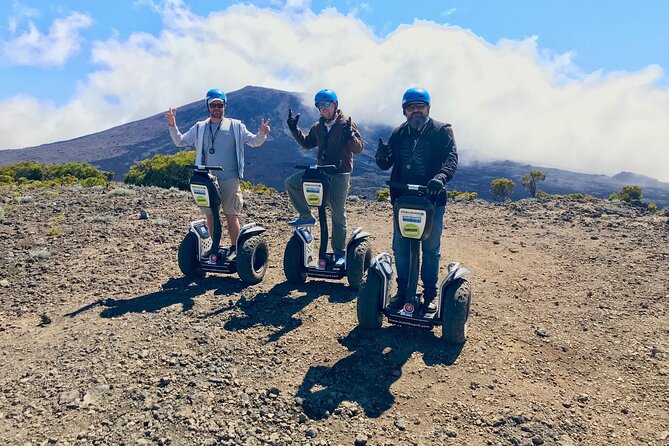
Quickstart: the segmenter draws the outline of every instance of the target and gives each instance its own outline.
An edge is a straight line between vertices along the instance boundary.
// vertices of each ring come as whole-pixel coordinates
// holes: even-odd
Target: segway
[[[394,274],[391,257],[389,253],[382,253],[375,257],[365,277],[357,298],[357,317],[359,325],[363,328],[370,329],[381,328],[384,314],[390,323],[414,327],[430,329],[438,325],[442,325],[442,337],[448,344],[463,344],[467,336],[467,324],[470,310],[471,292],[469,283],[463,277],[471,272],[456,262],[448,262],[448,274],[439,286],[437,300],[437,311],[429,312],[422,300],[422,293],[417,292],[420,262],[420,242],[428,238],[431,233],[435,211],[434,206],[426,197],[427,190],[425,186],[388,182],[391,187],[407,191],[395,200],[393,208],[395,226],[401,236],[410,240],[409,258],[410,266],[407,286],[405,294],[407,301],[401,309],[395,310],[387,308],[391,296],[390,292]]]
[[[337,172],[336,165],[321,165],[307,166],[297,165],[297,169],[304,169],[303,182],[303,193],[309,206],[318,208],[318,212],[321,238],[317,251],[315,247],[315,239],[311,229],[312,225],[299,226],[294,231],[285,248],[283,265],[286,278],[290,283],[297,284],[304,283],[308,277],[312,277],[338,280],[346,276],[350,287],[357,290],[362,282],[363,275],[372,261],[372,250],[368,239],[371,235],[358,227],[353,231],[346,244],[344,259],[344,264],[340,266],[336,265],[336,257],[334,252],[328,252],[328,229],[326,209],[329,201],[330,182],[325,174]]]
[[[188,232],[180,244],[178,252],[178,264],[181,271],[186,277],[195,278],[204,277],[207,272],[229,274],[237,273],[242,281],[251,284],[259,283],[264,277],[267,267],[269,255],[267,244],[262,235],[266,229],[254,223],[249,223],[241,227],[234,250],[219,246],[222,234],[222,230],[219,210],[221,205],[218,182],[216,178],[210,171],[223,170],[220,166],[196,166],[190,182],[190,189],[196,204],[201,207],[210,209],[213,217],[213,234],[207,226],[206,219],[190,222]]]

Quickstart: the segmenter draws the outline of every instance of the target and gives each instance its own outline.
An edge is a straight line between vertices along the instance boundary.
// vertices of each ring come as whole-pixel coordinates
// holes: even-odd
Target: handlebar
[[[407,184],[399,182],[393,181],[388,181],[387,184],[391,187],[402,190],[412,191],[416,191],[423,194],[427,193],[427,187],[422,185],[411,184]]]
[[[297,169],[306,170],[311,170],[318,171],[326,173],[336,173],[337,171],[337,166],[333,164],[329,164],[327,165],[295,165],[296,170]]]
[[[217,171],[222,171],[225,169],[221,166],[215,166],[199,165],[195,165],[194,167],[194,171],[198,172]]]

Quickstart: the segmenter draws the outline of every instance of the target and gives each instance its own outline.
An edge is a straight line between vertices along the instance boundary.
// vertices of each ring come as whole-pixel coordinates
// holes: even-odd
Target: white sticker
[[[307,182],[303,182],[303,193],[307,203],[309,206],[318,207],[322,205],[323,199],[323,183]]]
[[[204,207],[210,207],[210,202],[208,190],[207,186],[195,184],[191,184],[190,186],[192,194],[197,205]]]
[[[419,239],[422,237],[425,227],[427,213],[423,210],[408,209],[400,208],[398,214],[398,221],[401,234],[404,238]]]

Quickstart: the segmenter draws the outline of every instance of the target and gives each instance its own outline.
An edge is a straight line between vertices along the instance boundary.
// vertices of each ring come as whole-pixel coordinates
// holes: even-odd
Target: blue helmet
[[[331,101],[337,103],[338,103],[338,99],[336,93],[333,91],[329,89],[323,89],[319,91],[316,94],[314,99],[315,105],[323,101]]]
[[[425,102],[429,107],[430,103],[430,95],[427,90],[422,88],[418,88],[414,87],[407,90],[404,94],[402,100],[402,104],[403,110],[407,104],[413,102]]]
[[[207,107],[212,100],[219,99],[223,101],[227,104],[227,97],[224,91],[220,89],[211,89],[206,93],[206,97],[205,100]]]

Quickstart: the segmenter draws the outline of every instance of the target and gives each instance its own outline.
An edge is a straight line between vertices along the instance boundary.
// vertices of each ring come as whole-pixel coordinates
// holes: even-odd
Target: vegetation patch
[[[0,166],[0,186],[16,185],[25,190],[29,189],[68,186],[80,184],[84,187],[105,186],[113,179],[114,173],[102,171],[87,163],[77,163],[51,164],[47,165],[32,161],[26,161]]]

